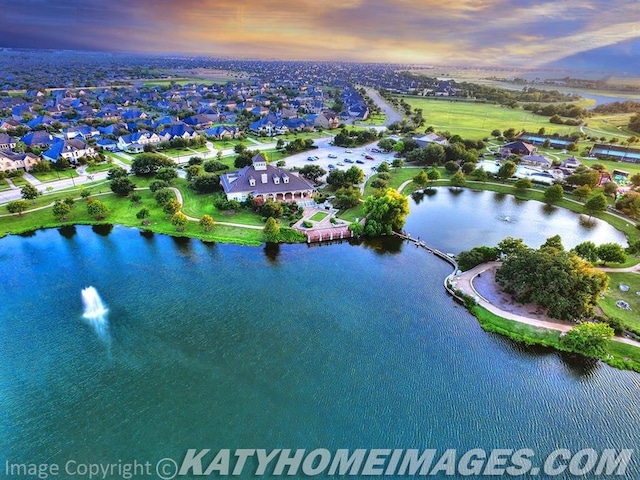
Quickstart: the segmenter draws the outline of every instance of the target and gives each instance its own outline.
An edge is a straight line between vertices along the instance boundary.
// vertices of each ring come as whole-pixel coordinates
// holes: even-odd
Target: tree
[[[278,223],[275,218],[269,217],[266,221],[263,231],[264,237],[267,242],[277,242],[279,238],[280,230]]]
[[[30,184],[27,184],[22,187],[21,191],[21,195],[24,200],[34,200],[41,194],[36,187]]]
[[[186,224],[187,224],[188,220],[187,216],[183,213],[181,211],[177,211],[172,215],[171,219],[171,223],[175,226],[176,226],[177,231],[183,231]]]
[[[598,246],[596,251],[599,259],[601,260],[603,264],[610,263],[624,263],[626,260],[626,255],[623,247],[616,243],[605,243]]]
[[[424,153],[425,163],[429,165],[440,165],[445,161],[446,157],[446,153],[444,147],[435,143],[431,143],[424,148]]]
[[[191,186],[197,191],[201,193],[208,193],[213,192],[220,189],[220,178],[218,175],[211,173],[204,173],[192,179]]]
[[[172,215],[181,210],[182,205],[178,200],[174,199],[170,199],[170,200],[166,202],[163,206],[163,212],[169,215]]]
[[[25,200],[16,200],[10,201],[7,205],[7,209],[9,213],[13,214],[17,213],[20,217],[27,210],[29,206],[29,202]]]
[[[520,178],[514,182],[514,187],[516,191],[520,192],[524,192],[528,189],[532,188],[532,183],[530,179],[528,178]]]
[[[496,138],[501,136],[502,134],[502,132],[498,129],[493,129],[491,132],[491,136],[496,137]]]
[[[573,321],[591,316],[600,296],[607,289],[609,277],[573,253],[555,248],[541,248],[537,250],[527,248],[515,255],[506,256],[495,277],[505,292],[513,295],[516,301],[523,303],[534,303],[546,309],[549,316],[560,319]]]
[[[403,154],[405,151],[405,142],[401,140],[399,141],[397,141],[393,146],[393,151],[397,154]]]
[[[455,187],[460,188],[464,186],[466,182],[466,180],[462,172],[457,172],[452,176],[450,180],[451,184]]]
[[[362,183],[364,179],[364,172],[359,167],[353,166],[345,171],[345,179],[349,184],[354,185]]]
[[[88,189],[84,188],[82,188],[80,192],[80,196],[81,198],[86,200],[91,194],[91,193]]]
[[[273,202],[275,201],[268,199],[262,206],[260,212],[263,217],[267,217],[280,218],[283,214],[283,207],[282,203],[278,202]]]
[[[562,186],[558,184],[554,184],[546,189],[545,190],[543,195],[546,203],[548,204],[552,204],[562,199],[563,195],[563,191]]]
[[[426,174],[430,184],[432,184],[436,181],[440,179],[441,177],[440,171],[436,168],[431,168],[433,169],[428,170]]]
[[[421,170],[418,174],[413,177],[413,181],[416,185],[421,186],[425,186],[429,180],[427,173],[423,170]]]
[[[404,225],[406,217],[409,212],[408,199],[403,195],[394,189],[389,188],[385,190],[380,190],[365,199],[363,209],[364,213],[367,218],[365,229],[366,236],[378,236],[384,234],[390,234],[394,231],[400,231]]]
[[[602,192],[598,192],[587,200],[584,205],[584,209],[590,216],[598,212],[605,211],[607,206],[607,200],[605,196]]]
[[[128,176],[114,178],[110,183],[110,188],[117,196],[124,197],[130,194],[135,189],[135,185]]]
[[[505,180],[513,177],[517,170],[517,166],[514,162],[510,161],[505,161],[500,167],[496,175],[500,179]]]
[[[588,185],[582,185],[578,187],[571,193],[580,201],[583,201],[592,194],[592,190],[590,186]]]
[[[561,239],[560,235],[554,235],[554,236],[547,238],[545,242],[541,245],[540,249],[547,248],[552,248],[560,251],[564,250]]]
[[[67,215],[71,212],[71,207],[65,202],[61,200],[56,200],[53,206],[52,211],[55,218],[59,220],[66,220]]]
[[[618,184],[614,182],[608,182],[604,184],[603,189],[605,195],[614,197],[615,199],[618,189]]]
[[[615,205],[616,209],[620,210],[625,213],[631,216],[636,217],[640,215],[640,192],[634,191],[629,191],[616,201]]]
[[[156,178],[160,180],[165,181],[170,184],[174,179],[178,178],[177,170],[173,167],[162,167],[157,170],[156,174]]]
[[[378,166],[377,171],[380,172],[389,172],[390,170],[389,164],[387,162],[383,162]]]
[[[561,339],[561,344],[570,351],[592,358],[600,358],[607,354],[608,348],[608,342],[613,338],[614,330],[608,325],[603,323],[585,322],[574,327],[565,334]]]
[[[589,241],[585,241],[575,246],[572,250],[575,254],[582,258],[586,261],[592,264],[596,263],[598,259],[597,247],[594,242]]]
[[[165,188],[157,191],[154,196],[155,199],[158,204],[158,205],[163,206],[170,200],[174,198],[174,193],[169,189]]]
[[[206,160],[208,161],[204,162],[203,167],[206,172],[213,173],[227,170],[230,168],[225,164],[223,163],[218,160]]]
[[[108,171],[108,173],[106,179],[111,181],[117,178],[125,177],[128,175],[127,171],[123,168],[119,166],[112,166]]]
[[[359,204],[361,199],[361,193],[360,189],[352,186],[346,186],[338,189],[335,193],[335,197],[332,202],[333,206],[339,209],[347,209],[355,206]]]
[[[131,168],[132,173],[138,176],[155,174],[161,167],[170,167],[175,166],[175,162],[172,159],[156,153],[141,153],[132,161]]]
[[[314,182],[316,182],[318,178],[326,174],[326,171],[318,165],[310,164],[311,165],[306,165],[299,169],[299,173],[304,177]]]
[[[499,258],[500,252],[499,248],[493,247],[482,246],[480,247],[475,247],[468,251],[461,251],[457,257],[459,267],[462,271],[466,271],[480,264],[491,261],[495,261]]]
[[[213,219],[210,215],[205,214],[201,219],[200,218],[199,224],[203,229],[207,233],[211,231],[215,223]]]
[[[142,224],[144,225],[148,225],[148,220],[147,220],[150,216],[150,211],[146,208],[142,208],[141,210],[136,213],[136,218],[142,220]]]
[[[519,255],[526,252],[528,248],[524,243],[521,238],[507,237],[498,243],[498,248],[503,258],[506,258]]]
[[[395,168],[402,168],[404,165],[404,160],[400,158],[394,158],[394,160],[392,162],[392,167]]]
[[[156,193],[158,191],[169,187],[169,185],[166,181],[162,180],[154,180],[150,182],[149,187],[149,188],[152,193]]]
[[[458,163],[450,160],[445,163],[444,167],[447,172],[451,174],[458,172],[460,168]]]
[[[640,172],[633,174],[629,179],[630,183],[635,187],[640,187]]]
[[[482,167],[478,167],[480,168],[476,168],[472,173],[472,176],[478,181],[482,182],[486,182],[488,178],[488,173]]]
[[[87,213],[92,216],[97,220],[100,220],[106,217],[108,213],[108,207],[104,203],[99,200],[95,199],[90,199],[87,203]]]

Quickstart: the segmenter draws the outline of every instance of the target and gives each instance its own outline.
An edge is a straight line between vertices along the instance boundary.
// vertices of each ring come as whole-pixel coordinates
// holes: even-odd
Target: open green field
[[[131,160],[129,160],[129,158],[124,156],[124,155],[112,152],[106,151],[102,152],[109,158],[117,160],[128,165],[131,165]]]
[[[605,298],[600,301],[599,304],[607,316],[619,318],[629,325],[634,327],[640,330],[640,296],[635,292],[640,292],[640,275],[633,273],[607,273],[610,278],[609,288],[605,295]],[[619,300],[625,300],[630,306],[631,310],[627,310],[619,308],[614,304]],[[621,284],[630,286],[629,291],[623,292],[619,287]],[[640,260],[636,258],[636,263]]]
[[[11,189],[10,185],[7,183],[6,179],[0,179],[0,191],[3,191]]]
[[[103,163],[87,167],[86,172],[89,174],[95,173],[108,170],[114,166],[112,163],[106,162],[104,163]]]
[[[41,182],[48,182],[60,180],[68,178],[77,178],[79,175],[75,169],[68,169],[63,171],[51,170],[47,172],[31,172],[31,174]]]
[[[56,220],[53,216],[51,208],[45,208],[18,216],[10,216],[2,217],[0,224],[0,237],[10,233],[18,233],[37,229],[58,227],[63,225],[111,223],[147,229],[157,233],[182,236],[196,237],[208,241],[254,245],[260,245],[263,241],[263,235],[261,230],[235,227],[220,225],[215,225],[211,232],[205,233],[196,222],[188,222],[183,232],[178,232],[167,216],[157,204],[153,198],[153,194],[148,190],[139,191],[142,198],[141,204],[135,205],[127,198],[120,198],[111,193],[98,194],[94,197],[107,204],[109,212],[104,220],[97,221],[86,212],[86,200],[77,200],[72,211],[67,220],[63,222]],[[77,197],[78,190],[65,193],[57,193],[39,198],[33,206],[47,205],[56,199],[68,196]],[[136,214],[142,207],[150,210],[149,225],[143,227],[140,220],[136,218]],[[0,214],[7,214],[6,207],[1,207]],[[108,191],[108,186],[102,185],[100,190]]]
[[[509,128],[522,129],[527,131],[536,132],[543,126],[548,134],[555,133],[566,135],[576,131],[579,127],[550,124],[548,117],[540,116],[519,108],[514,109],[504,106],[477,102],[457,101],[410,96],[401,96],[405,101],[410,104],[413,109],[422,108],[426,126],[432,126],[439,131],[448,131],[459,134],[464,138],[477,139],[488,137],[493,129],[505,130]]]
[[[357,121],[357,125],[362,126],[380,126],[385,124],[387,118],[385,114],[381,113],[382,114],[375,114],[371,115],[364,121]]]

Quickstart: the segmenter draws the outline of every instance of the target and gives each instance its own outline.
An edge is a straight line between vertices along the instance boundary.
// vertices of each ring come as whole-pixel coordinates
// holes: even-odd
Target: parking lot
[[[335,166],[334,168],[346,170],[352,166],[356,166],[362,169],[366,177],[368,177],[375,172],[372,167],[378,167],[381,163],[385,161],[390,164],[394,158],[394,152],[388,153],[374,153],[370,150],[376,148],[377,142],[360,147],[347,148],[330,145],[331,138],[315,140],[315,144],[319,149],[302,152],[286,158],[286,168],[291,168],[296,167],[300,168],[310,164],[315,164],[321,167],[328,172],[330,171],[329,165]],[[368,155],[374,159],[366,159],[364,155]],[[308,157],[319,157],[314,160],[309,160]]]

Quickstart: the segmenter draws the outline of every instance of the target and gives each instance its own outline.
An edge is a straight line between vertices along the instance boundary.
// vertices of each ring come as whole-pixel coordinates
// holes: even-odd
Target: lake
[[[188,449],[283,448],[347,448],[454,449],[530,448],[542,457],[558,447],[570,449],[636,448],[640,441],[640,375],[599,365],[585,365],[571,357],[539,348],[528,349],[481,330],[474,318],[443,292],[442,282],[451,266],[422,250],[393,239],[317,246],[241,247],[143,233],[134,228],[77,226],[0,239],[0,303],[2,310],[0,325],[0,458],[11,463],[155,462],[167,457],[180,462]],[[585,239],[616,241],[619,237],[603,225],[584,229],[575,215],[559,210],[546,214],[540,204],[466,190],[456,195],[445,189],[413,206],[406,229],[442,250],[456,252],[480,244],[495,244],[506,234],[522,237],[534,247],[561,227],[566,247]],[[92,285],[106,307],[104,331],[84,315],[81,290]],[[627,478],[638,478],[640,465],[634,456]],[[514,215],[513,223],[499,219],[500,215]],[[491,220],[484,227],[477,217]]]

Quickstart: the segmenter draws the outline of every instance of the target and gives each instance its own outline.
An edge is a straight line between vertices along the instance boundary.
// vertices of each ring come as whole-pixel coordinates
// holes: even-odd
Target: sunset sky
[[[472,64],[482,66],[521,66],[534,67],[561,61],[569,56],[591,64],[595,67],[613,58],[638,60],[640,56],[640,0],[563,0],[543,1],[521,0],[183,0],[0,0],[0,47],[57,48],[89,50],[208,54],[212,56],[287,59],[392,62],[450,65]]]

